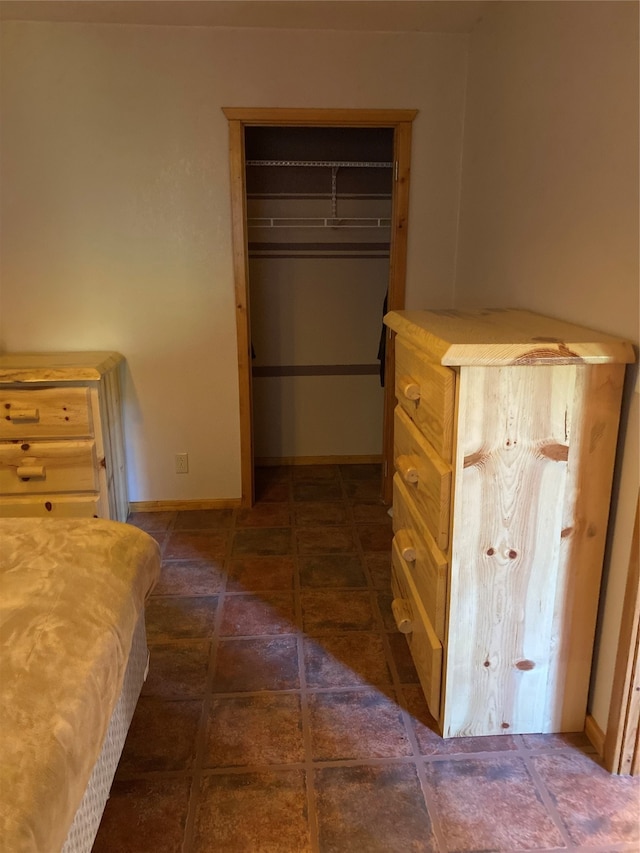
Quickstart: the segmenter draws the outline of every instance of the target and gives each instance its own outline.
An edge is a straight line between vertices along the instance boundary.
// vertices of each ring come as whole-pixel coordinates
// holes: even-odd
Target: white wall
[[[634,3],[598,2],[495,3],[471,36],[464,144],[460,231],[455,298],[457,306],[476,305],[523,307],[600,329],[638,342],[638,6]],[[629,370],[620,455],[615,483],[611,533],[590,711],[600,727],[605,730],[638,488],[638,394],[633,392],[635,366]]]
[[[117,349],[128,358],[125,411],[131,501],[238,497],[240,492],[238,391],[229,202],[227,123],[221,106],[417,108],[409,254],[408,303],[449,304],[452,289],[467,37],[462,35],[355,33],[6,22],[2,29],[2,277],[0,346],[7,350]],[[173,474],[173,454],[190,452],[189,476]]]

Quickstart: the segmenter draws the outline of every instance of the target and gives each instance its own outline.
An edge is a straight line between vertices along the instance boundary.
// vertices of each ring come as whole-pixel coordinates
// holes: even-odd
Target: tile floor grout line
[[[233,539],[237,510],[234,510],[228,534],[227,549],[223,563],[223,581],[222,588],[217,597],[217,602],[213,633],[210,638],[210,650],[207,674],[202,702],[201,716],[194,746],[194,760],[192,768],[192,781],[183,837],[183,848],[182,853],[191,853],[195,842],[198,812],[200,806],[202,773],[204,762],[204,753],[209,715],[215,696],[212,690],[216,669],[221,627],[224,608],[225,593],[227,584],[229,563],[231,559]]]
[[[575,845],[571,838],[568,830],[553,800],[553,798],[542,777],[538,772],[533,762],[531,754],[523,754],[523,761],[538,793],[546,809],[549,816],[558,829],[561,836],[566,845],[567,849],[573,849]]]

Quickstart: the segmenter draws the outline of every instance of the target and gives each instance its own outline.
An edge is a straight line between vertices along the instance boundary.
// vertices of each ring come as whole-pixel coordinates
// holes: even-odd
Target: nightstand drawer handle
[[[413,401],[419,400],[421,396],[420,387],[418,383],[409,376],[401,376],[398,380],[398,385],[400,390],[406,399]]]
[[[39,410],[37,409],[23,409],[11,411],[7,418],[14,423],[31,422],[39,422]]]
[[[400,455],[396,461],[396,466],[403,479],[407,483],[414,484],[418,482],[418,469],[413,458],[405,455]]]
[[[409,602],[403,599],[394,599],[392,602],[392,611],[399,633],[408,634],[413,631],[413,616]]]
[[[20,479],[25,480],[29,480],[33,478],[46,479],[46,472],[44,466],[30,465],[22,465],[17,468],[17,474]]]
[[[400,528],[395,535],[396,544],[404,561],[408,563],[416,562],[416,550],[408,531]]]

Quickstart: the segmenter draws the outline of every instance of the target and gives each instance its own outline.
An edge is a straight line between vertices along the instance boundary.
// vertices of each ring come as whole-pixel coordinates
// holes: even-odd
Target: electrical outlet
[[[188,473],[188,453],[184,452],[185,453],[179,453],[175,455],[175,469],[176,473]]]

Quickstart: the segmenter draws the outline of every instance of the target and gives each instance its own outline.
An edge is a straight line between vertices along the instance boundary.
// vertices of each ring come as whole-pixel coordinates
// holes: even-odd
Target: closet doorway
[[[389,503],[392,494],[393,340],[381,331],[385,290],[387,311],[404,307],[411,126],[416,111],[363,110],[223,109],[229,121],[233,235],[240,398],[242,505],[251,506],[254,499],[254,455],[261,461],[330,461],[345,457],[358,460],[383,457],[382,497]],[[376,362],[378,343],[383,339],[382,364]],[[252,329],[250,306],[255,310]]]

